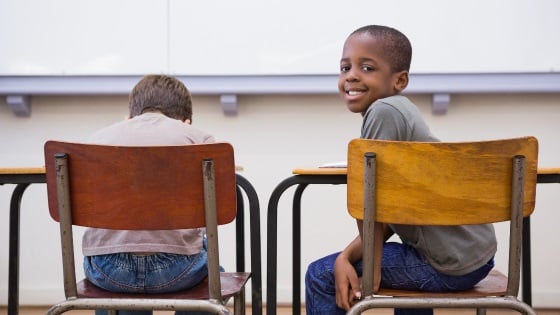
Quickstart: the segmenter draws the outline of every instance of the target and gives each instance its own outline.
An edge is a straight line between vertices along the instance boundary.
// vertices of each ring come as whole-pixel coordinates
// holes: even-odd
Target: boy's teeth
[[[348,91],[348,95],[357,95],[361,93],[360,91]]]

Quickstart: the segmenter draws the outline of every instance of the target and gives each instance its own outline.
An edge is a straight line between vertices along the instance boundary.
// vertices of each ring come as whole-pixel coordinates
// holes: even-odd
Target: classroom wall
[[[361,120],[358,114],[349,113],[336,95],[240,95],[238,116],[224,116],[217,96],[194,96],[194,125],[210,132],[219,140],[232,143],[236,151],[236,164],[244,166],[242,173],[255,187],[260,197],[263,267],[263,297],[266,298],[266,223],[268,198],[276,185],[290,174],[294,167],[314,167],[321,163],[344,160],[347,141],[359,136]],[[501,94],[497,95],[452,95],[449,109],[446,115],[431,115],[431,97],[427,95],[409,95],[419,106],[425,118],[435,134],[445,141],[476,140],[532,135],[538,137],[540,150],[539,163],[542,167],[560,167],[560,144],[558,138],[560,115],[560,94]],[[5,103],[5,98],[0,98],[0,167],[43,166],[42,145],[50,139],[84,141],[93,131],[123,118],[127,112],[127,96],[32,96],[32,117],[16,117]],[[20,301],[22,305],[47,305],[63,299],[61,264],[58,228],[48,215],[45,185],[37,184],[29,187],[22,201],[21,229]],[[355,235],[355,225],[345,211],[345,185],[339,186],[311,186],[307,188],[303,200],[302,268],[315,259],[343,248]],[[544,184],[538,186],[536,210],[532,218],[533,305],[539,308],[560,308],[560,253],[556,244],[560,234],[556,224],[560,219],[558,208],[560,184]],[[291,197],[293,191],[289,190],[280,201],[279,209],[278,238],[278,301],[285,304],[291,302]],[[13,185],[0,186],[0,232],[0,277],[0,304],[7,304],[8,254],[8,206]],[[224,245],[234,236],[232,227],[222,228],[222,263],[229,271],[234,268],[233,247]],[[497,259],[497,266],[504,270],[506,258],[502,244]],[[507,230],[497,226],[499,241],[507,241]]]
[[[415,48],[411,71],[417,73],[468,73],[539,72],[560,71],[560,43],[555,40],[560,24],[557,14],[560,10],[560,2],[553,0],[475,0],[465,1],[423,0],[380,1],[354,0],[349,7],[342,10],[342,3],[337,1],[309,1],[288,0],[278,1],[240,0],[235,1],[131,0],[98,0],[94,2],[66,0],[47,1],[35,0],[1,0],[0,5],[0,75],[125,75],[161,72],[185,75],[225,75],[332,74],[338,71],[337,62],[344,39],[352,31],[360,26],[373,23],[393,26],[407,34]]]

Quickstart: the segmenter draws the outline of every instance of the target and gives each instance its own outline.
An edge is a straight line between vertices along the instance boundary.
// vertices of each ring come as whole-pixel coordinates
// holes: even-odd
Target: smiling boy
[[[406,97],[399,94],[408,86],[412,49],[408,38],[398,30],[386,26],[368,25],[355,30],[345,41],[342,54],[338,86],[340,95],[349,110],[363,116],[361,138],[406,141],[439,141],[431,133],[418,108]],[[393,234],[397,234],[402,242],[388,242],[384,244],[381,266],[381,286],[387,288],[444,292],[470,289],[487,275],[494,265],[493,257],[497,249],[496,236],[492,225],[441,226],[386,225],[386,240]],[[362,273],[362,238],[358,235],[342,252],[329,255],[310,264],[305,277],[306,291],[306,315],[326,314],[344,314],[361,297],[359,277]],[[395,309],[395,314],[433,315],[433,309]],[[357,220],[358,230],[362,230],[362,221]]]

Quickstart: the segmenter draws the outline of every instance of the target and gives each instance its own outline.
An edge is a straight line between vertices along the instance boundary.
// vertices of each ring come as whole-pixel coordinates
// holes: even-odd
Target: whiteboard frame
[[[560,72],[551,72],[549,73],[498,73],[476,74],[410,74],[410,83],[403,93],[408,94],[463,93],[469,94],[476,93],[560,93]],[[257,94],[337,94],[337,75],[317,75],[217,76],[180,76],[175,76],[186,84],[192,95]],[[127,75],[85,76],[0,76],[0,95],[127,95],[142,76],[138,75]]]
[[[548,93],[560,93],[560,72],[549,73],[497,73],[475,74],[410,74],[410,83],[402,94],[433,94],[432,114],[446,114],[451,94]],[[193,95],[219,95],[225,115],[237,115],[237,95],[309,94],[337,94],[337,75],[285,75],[279,76],[269,75],[267,76],[176,76],[186,84]],[[127,95],[142,76],[136,75],[109,76],[0,76],[0,95],[4,95],[15,114],[25,116],[30,115],[30,96],[37,95]],[[22,101],[12,105],[8,99]]]

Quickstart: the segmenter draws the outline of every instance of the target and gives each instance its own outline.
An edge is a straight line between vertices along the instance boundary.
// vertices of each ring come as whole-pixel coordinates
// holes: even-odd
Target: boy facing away
[[[340,95],[351,112],[363,115],[361,138],[406,141],[439,141],[431,133],[416,106],[407,98],[399,94],[407,87],[412,51],[408,38],[398,30],[386,26],[368,25],[356,30],[346,39],[342,54],[338,86]],[[493,258],[498,247],[493,225],[476,225],[452,227],[428,226],[387,225],[381,265],[381,286],[387,288],[417,290],[437,292],[456,291],[470,289],[487,275],[494,265]],[[343,251],[322,258],[310,264],[305,276],[306,292],[306,315],[323,315],[344,314],[361,296],[359,278],[362,274],[362,240],[359,234]],[[433,315],[433,309],[395,309],[395,315],[412,314]],[[386,242],[392,234],[397,234],[403,242]],[[358,230],[362,231],[362,220],[357,220]]]
[[[140,293],[161,293],[177,291],[190,288],[202,281],[207,275],[207,255],[203,228],[159,231],[130,231],[89,228],[85,231],[82,241],[82,249],[84,256],[84,271],[87,279],[97,286],[113,292]],[[210,143],[215,142],[214,138],[205,132],[191,126],[192,116],[192,105],[190,93],[181,81],[173,77],[162,75],[147,75],[138,82],[131,92],[129,100],[129,118],[109,126],[98,131],[90,137],[89,143],[108,145],[137,146],[179,145]],[[119,315],[150,315],[152,311],[119,311]],[[176,312],[178,314],[208,314],[199,312]],[[106,314],[106,311],[98,310],[96,314]]]

